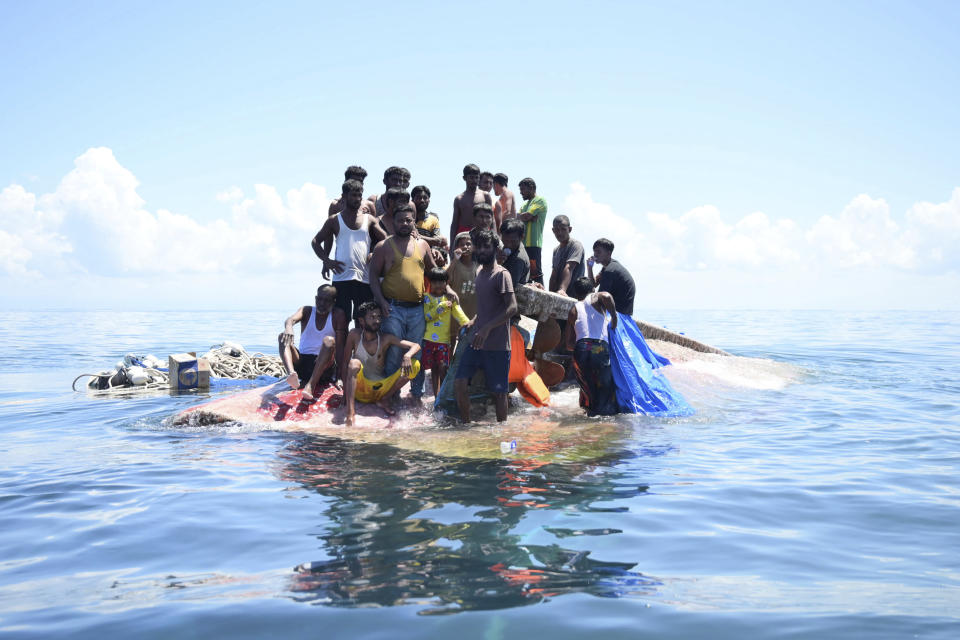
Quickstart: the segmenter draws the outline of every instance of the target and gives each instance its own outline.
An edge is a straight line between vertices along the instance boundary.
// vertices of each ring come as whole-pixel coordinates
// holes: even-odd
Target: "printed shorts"
[[[430,369],[441,366],[448,366],[450,358],[449,351],[449,345],[430,341],[425,339],[423,342],[420,360],[424,369]]]

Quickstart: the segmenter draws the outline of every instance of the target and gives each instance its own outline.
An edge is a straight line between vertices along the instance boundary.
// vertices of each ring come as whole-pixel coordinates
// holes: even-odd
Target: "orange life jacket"
[[[510,367],[508,375],[508,381],[517,384],[517,389],[521,396],[532,405],[539,407],[549,406],[550,393],[540,377],[526,357],[525,343],[522,335],[516,326],[511,325],[511,350]]]

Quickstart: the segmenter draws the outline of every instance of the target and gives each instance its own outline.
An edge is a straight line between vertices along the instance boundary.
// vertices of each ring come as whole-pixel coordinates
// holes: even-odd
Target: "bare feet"
[[[391,399],[382,399],[376,402],[377,406],[381,408],[388,416],[392,416],[396,415],[396,411],[391,407],[392,403]]]
[[[309,382],[304,386],[302,393],[302,400],[305,402],[313,402],[315,399],[313,395],[313,391]]]
[[[348,414],[347,416],[346,414],[344,426],[347,427],[352,427],[354,424],[354,415]]]
[[[295,390],[299,388],[300,384],[299,378],[296,373],[292,373],[287,376],[286,381],[291,388]]]

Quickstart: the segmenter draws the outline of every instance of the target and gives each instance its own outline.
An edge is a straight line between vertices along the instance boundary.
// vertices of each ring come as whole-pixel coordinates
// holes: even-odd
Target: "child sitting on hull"
[[[401,339],[394,335],[380,332],[382,313],[378,304],[371,301],[360,305],[359,326],[348,334],[344,350],[344,364],[341,371],[346,409],[346,426],[353,426],[355,415],[355,401],[366,403],[375,403],[389,416],[396,415],[392,404],[402,388],[418,375],[421,363],[412,359],[420,350],[420,346],[416,343]],[[406,350],[401,361],[400,368],[388,376],[385,372],[385,365],[388,348],[396,346]]]
[[[336,369],[335,362],[342,362],[342,351],[347,329],[346,316],[342,309],[335,307],[337,292],[336,288],[329,284],[318,287],[315,298],[315,306],[302,306],[285,320],[284,332],[278,336],[280,358],[287,375],[287,381],[293,389],[303,388],[303,397],[308,400],[312,399],[318,387],[331,383],[335,380]],[[293,345],[293,325],[300,322],[301,336],[298,348]]]
[[[619,412],[612,369],[609,336],[617,327],[617,314],[613,297],[607,292],[593,293],[594,287],[589,277],[582,277],[574,281],[571,291],[579,301],[569,311],[566,326],[566,346],[573,351],[573,364],[580,389],[580,406],[586,408],[588,416],[603,415],[613,415]]]

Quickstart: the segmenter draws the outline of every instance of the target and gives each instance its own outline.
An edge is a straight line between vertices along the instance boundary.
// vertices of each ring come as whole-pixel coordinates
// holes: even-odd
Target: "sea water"
[[[229,338],[254,351],[273,352],[282,313],[0,313],[0,633],[16,637],[116,637],[583,638],[958,638],[960,625],[960,313],[738,312],[644,311],[642,318],[727,350],[739,357],[696,356],[673,364],[667,375],[698,411],[687,419],[619,416],[615,436],[592,454],[541,462],[524,458],[522,438],[514,450],[480,460],[235,424],[204,428],[168,427],[169,415],[232,388],[175,396],[160,392],[112,398],[70,390],[74,377],[110,367],[127,352],[159,355],[206,348]],[[552,420],[585,422],[572,389],[555,395]],[[531,410],[518,408],[498,432],[497,445],[525,427]]]

